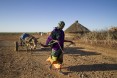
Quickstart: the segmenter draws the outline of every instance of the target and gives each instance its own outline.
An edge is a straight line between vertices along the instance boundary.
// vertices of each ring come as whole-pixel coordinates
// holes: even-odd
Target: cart
[[[36,49],[32,49],[31,43],[32,45],[31,41],[30,43],[24,43],[21,45],[17,40],[15,43],[15,50],[18,51],[31,51],[39,49],[41,49],[41,47],[40,43],[37,43],[37,45]]]

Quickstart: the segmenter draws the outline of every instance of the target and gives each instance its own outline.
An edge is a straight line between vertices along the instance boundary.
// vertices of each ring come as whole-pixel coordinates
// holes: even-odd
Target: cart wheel
[[[19,48],[17,40],[16,42],[15,45],[16,43],[15,49],[16,47],[16,51],[18,51],[18,46]]]

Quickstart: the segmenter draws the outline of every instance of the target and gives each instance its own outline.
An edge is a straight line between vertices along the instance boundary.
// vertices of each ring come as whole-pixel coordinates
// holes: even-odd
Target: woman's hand
[[[58,43],[58,40],[52,40],[57,43]]]
[[[76,44],[72,41],[70,41],[71,44]]]

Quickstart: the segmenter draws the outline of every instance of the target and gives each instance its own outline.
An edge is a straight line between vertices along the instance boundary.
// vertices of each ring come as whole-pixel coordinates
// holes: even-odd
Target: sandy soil
[[[41,48],[43,49],[38,48],[37,50],[33,51],[27,51],[23,50],[18,52],[14,51],[15,47],[14,41],[16,41],[18,40],[18,36],[9,36],[11,37],[4,35],[6,36],[1,35],[3,36],[0,36],[0,78],[117,78],[117,51],[113,50],[94,47],[88,45],[80,44],[77,43],[76,46],[66,46],[69,45],[65,43],[64,58],[63,68],[62,70],[64,74],[61,74],[56,70],[54,68],[51,70],[48,69],[49,63],[46,62],[46,60],[49,56],[51,51],[50,48]],[[43,38],[39,40],[44,43],[46,39],[45,39],[46,37]]]

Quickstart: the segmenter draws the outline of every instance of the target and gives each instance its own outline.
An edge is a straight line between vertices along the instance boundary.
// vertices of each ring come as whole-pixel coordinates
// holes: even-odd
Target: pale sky
[[[66,25],[65,26],[64,30],[67,28],[77,20],[78,20],[80,24],[84,25],[86,27],[90,30],[95,30],[106,29],[112,26],[117,26],[117,0],[0,0],[0,32],[49,32],[53,30],[53,28],[57,26],[59,21],[64,21]]]

